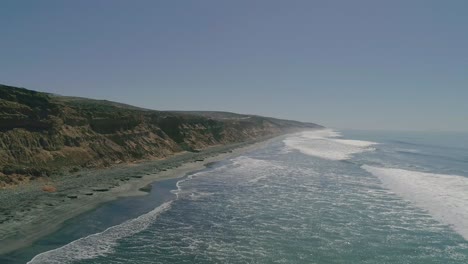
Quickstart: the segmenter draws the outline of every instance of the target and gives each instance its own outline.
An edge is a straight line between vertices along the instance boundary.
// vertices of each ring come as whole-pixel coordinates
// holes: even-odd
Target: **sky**
[[[238,0],[230,1],[210,0],[122,1],[116,0],[42,1],[2,0],[0,6],[0,83],[59,94],[111,100],[158,110],[214,110],[263,115],[317,123],[339,129],[416,130],[430,131],[468,131],[468,1],[394,0],[343,1],[329,0]]]

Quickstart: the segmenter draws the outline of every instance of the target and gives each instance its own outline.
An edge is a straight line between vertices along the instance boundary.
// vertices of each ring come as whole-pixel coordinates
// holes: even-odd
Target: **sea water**
[[[316,130],[287,135],[244,155],[227,160],[178,180],[173,188],[171,197],[121,223],[79,238],[34,256],[28,263],[428,263],[468,263],[468,136],[460,134],[363,132],[350,131],[343,134],[332,130]],[[132,207],[125,210],[110,210],[109,215],[136,214]],[[138,203],[149,204],[142,197]]]

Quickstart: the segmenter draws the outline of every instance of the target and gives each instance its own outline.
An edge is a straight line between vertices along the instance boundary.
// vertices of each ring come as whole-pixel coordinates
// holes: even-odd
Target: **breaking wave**
[[[398,195],[419,207],[428,211],[434,218],[440,222],[448,225],[454,230],[468,240],[468,178],[463,176],[430,173],[390,168],[382,168],[365,165],[361,168],[378,177],[386,187]]]
[[[117,245],[118,240],[138,233],[148,228],[149,225],[155,221],[161,213],[169,209],[173,201],[170,201],[163,204],[149,212],[136,218],[132,219],[121,224],[109,228],[102,232],[90,235],[79,239],[59,248],[45,252],[35,256],[28,264],[37,264],[41,263],[54,264],[62,264],[71,263],[77,260],[93,259],[100,256],[104,256],[113,252],[113,248]]]
[[[308,131],[293,135],[283,140],[284,144],[289,148],[295,149],[304,154],[331,160],[347,160],[351,158],[353,154],[375,150],[372,146],[379,143],[368,141],[356,140],[340,139],[341,134],[332,130],[325,129],[323,130]]]

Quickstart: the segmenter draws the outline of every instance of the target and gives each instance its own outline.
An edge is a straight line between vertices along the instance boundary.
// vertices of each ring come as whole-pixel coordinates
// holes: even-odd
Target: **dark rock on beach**
[[[147,192],[151,192],[152,186],[153,185],[149,184],[145,186],[140,188],[139,190],[142,191]]]
[[[99,192],[104,192],[109,191],[109,188],[105,187],[97,187],[92,189],[94,190],[92,191]]]

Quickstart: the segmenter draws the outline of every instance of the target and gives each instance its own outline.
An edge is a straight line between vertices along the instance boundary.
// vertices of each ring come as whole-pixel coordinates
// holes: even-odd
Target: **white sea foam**
[[[77,260],[91,259],[96,257],[105,255],[113,252],[113,248],[117,245],[118,240],[138,233],[144,230],[163,212],[170,208],[172,201],[169,201],[147,213],[118,225],[109,228],[102,232],[90,235],[79,239],[59,248],[45,252],[35,256],[28,264],[36,264],[40,263],[55,264],[62,264],[71,263]]]
[[[386,168],[381,168],[365,165],[361,167],[379,178],[385,186],[398,195],[419,207],[426,210],[437,220],[452,227],[458,233],[468,240],[468,178],[463,176],[427,173],[400,169]]]
[[[333,139],[334,142],[352,146],[366,148],[374,145],[378,143],[375,142],[366,141],[358,140],[340,139]]]
[[[286,147],[298,150],[304,154],[332,160],[345,160],[350,159],[353,154],[374,150],[373,145],[378,144],[375,142],[344,139],[336,138],[341,136],[338,132],[327,129],[322,130],[308,131],[292,135],[284,140]]]
[[[247,156],[242,156],[235,158],[232,160],[233,164],[239,167],[246,168],[272,167],[271,166],[277,167],[279,166],[270,161],[252,158]]]
[[[416,149],[411,149],[399,148],[394,150],[398,152],[410,153],[417,154],[421,153],[421,151]]]
[[[251,183],[256,183],[267,178],[284,169],[285,167],[275,162],[265,160],[257,159],[245,156],[241,156],[232,160],[233,164],[237,167],[233,170],[238,170],[240,175],[244,175],[245,177],[246,183],[253,184]]]
[[[206,192],[202,192],[194,190],[194,192],[193,192],[189,195],[189,199],[195,201],[199,200],[206,197],[212,196],[215,193]]]

